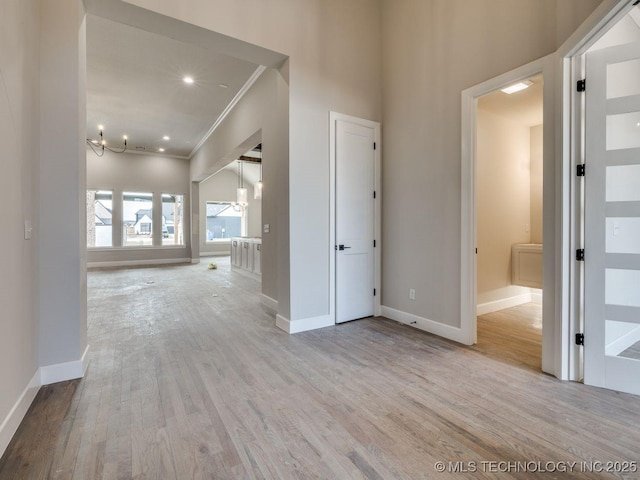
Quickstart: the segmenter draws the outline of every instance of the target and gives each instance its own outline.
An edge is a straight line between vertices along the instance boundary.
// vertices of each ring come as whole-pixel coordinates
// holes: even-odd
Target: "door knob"
[[[346,249],[350,249],[352,247],[347,247],[344,245],[339,245],[338,248],[338,250],[342,251]]]

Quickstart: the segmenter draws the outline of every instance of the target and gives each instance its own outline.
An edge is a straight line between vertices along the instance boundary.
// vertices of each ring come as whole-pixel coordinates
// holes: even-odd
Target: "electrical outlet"
[[[264,224],[263,227],[263,233],[269,233],[270,231],[270,224]]]
[[[411,300],[415,300],[416,296],[416,294],[415,289],[410,289],[409,292],[409,299]]]

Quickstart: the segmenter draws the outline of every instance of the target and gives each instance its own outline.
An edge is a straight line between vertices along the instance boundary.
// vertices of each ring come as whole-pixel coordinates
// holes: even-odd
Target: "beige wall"
[[[535,0],[473,2],[462,0],[382,0],[383,54],[383,269],[383,305],[456,327],[460,325],[461,180],[461,91],[553,52],[600,2],[593,0]],[[409,288],[416,288],[416,301],[408,300]]]
[[[278,302],[281,315],[288,316],[289,300],[289,237],[288,233],[289,197],[288,155],[289,149],[289,88],[286,82],[287,71],[286,64],[279,69],[267,69],[210,137],[195,154],[191,162],[191,179],[197,181],[205,179],[258,144],[262,143],[263,182],[264,187],[259,220],[255,215],[249,214],[249,229],[252,236],[262,236],[262,293]],[[203,253],[215,251],[211,245],[204,246],[205,233],[204,227],[204,197],[201,191],[200,232],[198,242]],[[232,183],[225,195],[234,200],[236,184]],[[270,225],[269,233],[261,234],[261,223]],[[208,181],[201,184],[200,188],[205,188]]]
[[[511,248],[513,244],[530,242],[531,197],[530,152],[530,128],[482,108],[482,99],[480,99],[477,114],[477,300],[478,304],[501,300],[528,293],[531,289],[511,285]]]
[[[543,244],[543,126],[539,125],[530,128],[530,203],[531,207],[530,218],[531,236],[530,243]]]
[[[278,269],[289,269],[289,281],[284,292],[279,281],[278,295],[280,314],[293,320],[328,318],[329,308],[329,147],[329,110],[377,121],[381,121],[381,43],[379,2],[375,0],[308,0],[301,2],[286,0],[245,0],[241,2],[230,0],[188,0],[177,2],[170,0],[129,0],[129,4],[135,5],[285,54],[289,57],[286,79],[289,86],[289,136],[287,158],[280,158],[288,163],[288,213],[278,208],[278,234],[289,239],[289,252],[278,250]],[[288,232],[280,220],[289,217]],[[268,214],[267,204],[263,201],[263,215]],[[287,174],[282,170],[277,177],[282,178]],[[269,187],[265,180],[265,192]]]
[[[38,156],[36,139],[39,130],[38,109],[39,67],[38,28],[38,2],[34,0],[5,0],[0,3],[0,72],[2,79],[0,86],[0,141],[3,151],[0,163],[0,190],[4,195],[0,259],[2,273],[0,280],[1,329],[0,342],[0,426],[4,423],[15,404],[38,369],[37,302],[35,251],[39,232],[37,228],[37,190],[34,183]],[[11,424],[0,430],[0,456],[4,449],[16,424]],[[34,227],[33,240],[25,240],[23,234],[23,220],[32,220]]]
[[[200,252],[201,256],[216,254],[217,255],[230,255],[230,245],[228,241],[206,242],[206,202],[211,201],[216,201],[235,202],[238,176],[236,172],[226,169],[219,172],[200,184],[200,210],[202,214],[200,218]],[[247,209],[248,219],[248,229],[247,236],[252,237],[261,237],[261,200],[255,200],[253,197],[254,193],[253,186],[249,183],[245,182],[245,187],[248,191],[248,205]],[[245,168],[254,167],[253,165],[245,165]]]
[[[158,155],[143,155],[128,153],[116,154],[106,151],[103,157],[97,157],[87,146],[86,151],[87,177],[87,189],[112,190],[114,194],[114,209],[121,211],[119,204],[122,192],[145,192],[157,194],[171,194],[184,195],[184,230],[185,246],[181,247],[132,249],[108,248],[88,249],[87,256],[88,263],[149,261],[191,258],[190,247],[190,199],[189,161]],[[113,226],[114,236],[118,241],[122,238],[122,226],[119,222]],[[154,238],[161,238],[162,225],[156,222],[154,226]]]

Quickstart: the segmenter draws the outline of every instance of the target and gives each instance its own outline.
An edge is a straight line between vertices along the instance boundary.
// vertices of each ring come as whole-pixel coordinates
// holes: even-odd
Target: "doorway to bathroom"
[[[542,368],[542,329],[543,159],[543,75],[538,74],[517,81],[478,98],[476,114],[476,168],[477,262],[476,279],[477,349],[493,357],[538,371]]]

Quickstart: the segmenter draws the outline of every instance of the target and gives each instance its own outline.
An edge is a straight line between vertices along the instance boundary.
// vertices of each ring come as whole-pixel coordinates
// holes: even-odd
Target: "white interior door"
[[[336,123],[336,287],[336,324],[374,315],[374,210],[375,154],[374,150],[375,132],[373,128],[339,119]]]
[[[587,53],[586,110],[585,238],[585,315],[584,380],[587,384],[636,394],[640,394],[640,286],[640,44],[629,44]]]

